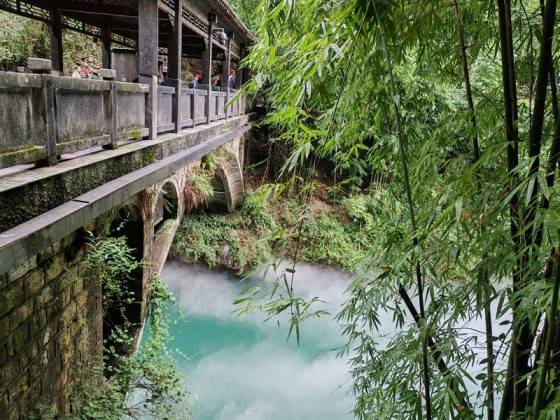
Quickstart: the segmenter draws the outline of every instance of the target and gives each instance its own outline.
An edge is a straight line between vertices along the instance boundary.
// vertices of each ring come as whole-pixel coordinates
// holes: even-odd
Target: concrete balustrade
[[[193,104],[194,102],[194,124],[197,125],[206,122],[206,102],[208,94],[207,90],[198,89],[194,89],[193,93],[194,97]]]
[[[59,157],[65,153],[82,151],[95,147],[116,148],[123,142],[144,138],[150,134],[150,124],[157,128],[157,134],[175,131],[177,123],[174,119],[173,106],[177,88],[173,87],[112,81],[113,74],[109,69],[106,74],[108,80],[87,80],[43,74],[0,72],[0,169],[20,164],[33,163],[40,165],[55,165]],[[236,92],[232,90],[228,92],[184,88],[180,90],[181,99],[178,104],[179,128],[186,128],[208,122],[207,109],[210,113],[210,122],[241,114],[244,109],[244,100],[240,97],[229,104],[229,115],[225,110],[229,98],[233,98]],[[151,121],[152,90],[157,90],[155,101],[155,121]],[[36,65],[46,66],[42,61]]]
[[[158,86],[157,111],[157,115],[158,133],[166,132],[174,130],[175,126],[174,122],[172,120],[172,113],[173,97],[177,91],[174,87],[164,86]]]
[[[181,92],[180,114],[181,124],[181,128],[188,127],[192,127],[194,123],[193,116],[193,106],[194,98],[193,89],[187,88],[183,88]]]

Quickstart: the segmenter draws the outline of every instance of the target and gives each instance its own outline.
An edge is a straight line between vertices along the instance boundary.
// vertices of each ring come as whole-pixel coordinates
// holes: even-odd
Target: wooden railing
[[[62,154],[90,149],[94,147],[117,148],[121,143],[147,137],[156,138],[158,134],[177,130],[177,121],[173,121],[173,115],[178,115],[180,129],[208,122],[207,108],[210,110],[210,122],[245,113],[245,100],[240,96],[226,108],[228,97],[233,98],[236,92],[211,91],[208,97],[208,90],[182,88],[177,113],[172,112],[177,89],[173,87],[142,84],[119,82],[107,80],[85,80],[41,74],[0,72],[0,169],[24,163],[35,163],[41,165],[55,165]],[[152,126],[157,128],[157,133],[149,133]],[[152,95],[157,89],[157,97]]]

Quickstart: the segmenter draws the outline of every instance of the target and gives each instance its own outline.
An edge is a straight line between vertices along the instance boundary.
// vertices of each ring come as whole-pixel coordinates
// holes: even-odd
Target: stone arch
[[[180,195],[176,184],[170,180],[169,180],[163,184],[158,193],[155,204],[154,215],[154,228],[156,233],[164,227],[166,221],[175,220],[179,217],[180,211],[179,207],[180,203],[179,199]]]
[[[214,188],[214,193],[210,205],[217,206],[225,206],[229,212],[233,212],[243,201],[244,187],[243,175],[238,157],[228,149],[222,148],[216,152],[216,169],[214,179],[211,181]]]

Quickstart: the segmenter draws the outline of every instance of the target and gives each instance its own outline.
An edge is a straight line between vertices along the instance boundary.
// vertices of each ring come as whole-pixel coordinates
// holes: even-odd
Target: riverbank
[[[185,216],[177,232],[170,254],[184,262],[201,264],[214,268],[232,270],[241,275],[262,263],[277,258],[291,258],[297,250],[299,261],[351,270],[371,251],[371,238],[377,231],[376,215],[380,206],[380,200],[372,195],[356,195],[343,198],[335,203],[329,197],[325,186],[316,187],[307,203],[302,199],[284,194],[277,195],[278,187],[268,184],[247,193],[242,207],[234,214],[201,211]]]

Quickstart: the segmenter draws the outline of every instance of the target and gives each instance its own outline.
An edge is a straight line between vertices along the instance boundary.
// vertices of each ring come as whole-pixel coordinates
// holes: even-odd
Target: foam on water
[[[232,314],[234,308],[233,301],[246,285],[238,283],[232,275],[183,264],[176,261],[168,261],[162,276],[176,297],[185,315],[185,319],[174,324],[171,331],[175,346],[189,356],[191,360],[179,360],[178,365],[185,374],[192,404],[193,419],[218,419],[222,420],[243,419],[274,420],[280,419],[337,420],[352,418],[351,378],[346,360],[337,358],[332,350],[345,342],[332,315],[306,321],[302,327],[300,348],[292,337],[287,341],[288,326],[285,320],[264,322],[265,314],[255,313],[241,319]],[[307,298],[317,296],[326,303],[320,305],[335,315],[344,300],[344,293],[350,278],[341,272],[301,264],[296,270],[295,283],[298,295]],[[276,276],[269,272],[265,277],[268,282]]]

